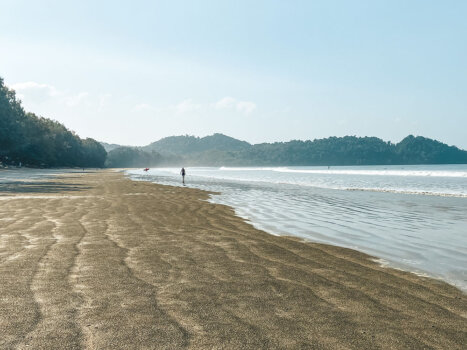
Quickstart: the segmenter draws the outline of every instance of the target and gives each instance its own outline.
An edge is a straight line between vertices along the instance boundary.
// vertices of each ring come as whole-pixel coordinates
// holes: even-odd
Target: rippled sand
[[[0,349],[181,349],[268,349],[272,348],[323,349],[461,349],[467,342],[467,297],[462,292],[442,282],[378,266],[369,256],[348,249],[300,242],[296,239],[272,236],[255,229],[236,216],[229,207],[207,203],[207,192],[129,181],[121,173],[107,172],[65,175],[59,179],[34,185],[17,183],[16,187],[0,188],[0,288]]]

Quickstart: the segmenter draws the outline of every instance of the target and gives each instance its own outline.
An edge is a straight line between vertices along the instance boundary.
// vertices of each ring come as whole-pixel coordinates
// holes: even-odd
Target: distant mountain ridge
[[[197,153],[214,150],[223,151],[241,151],[250,148],[252,145],[245,141],[241,141],[236,139],[216,132],[215,134],[208,136],[202,138],[188,135],[184,136],[175,136],[167,137],[143,147],[141,148],[146,151],[155,151],[160,153],[181,155]]]
[[[100,143],[104,148],[106,152],[109,152],[117,148],[122,147],[126,147],[118,144],[111,144],[104,142],[100,142]]]
[[[402,164],[467,164],[467,151],[425,137],[409,135],[397,144],[387,142],[375,137],[358,137],[354,136],[336,137],[303,141],[297,140],[283,142],[252,144],[218,133],[206,137],[184,136],[175,136],[167,137],[143,147],[131,147],[98,142],[90,138],[82,139],[59,122],[26,112],[17,98],[14,91],[8,88],[0,76],[0,167],[19,166],[42,167],[97,167],[184,166],[253,166],[334,165],[379,165]]]
[[[397,144],[387,142],[375,137],[358,137],[354,136],[336,137],[303,141],[299,140],[294,140],[287,142],[252,144],[221,134],[215,134],[201,138],[187,135],[167,137],[143,147],[128,147],[118,148],[109,152],[109,165],[116,166],[125,159],[124,163],[128,165],[129,160],[135,166],[155,165],[174,166],[285,166],[328,165],[380,165],[403,164],[467,164],[467,151],[425,137],[409,135]]]

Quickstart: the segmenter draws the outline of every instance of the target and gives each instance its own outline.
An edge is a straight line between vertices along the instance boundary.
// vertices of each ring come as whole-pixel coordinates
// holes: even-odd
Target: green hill
[[[107,153],[108,152],[109,152],[117,148],[122,147],[126,147],[121,145],[115,144],[110,144],[105,142],[101,142],[99,143],[103,146]]]
[[[22,164],[26,166],[44,167],[114,167],[167,166],[251,166],[266,165],[270,166],[307,165],[378,165],[401,164],[467,164],[467,151],[424,137],[410,135],[397,144],[387,142],[375,137],[358,137],[354,136],[336,137],[304,141],[296,140],[287,142],[265,143],[252,145],[246,142],[218,133],[206,137],[184,136],[175,136],[164,138],[144,147],[124,147],[114,144],[99,143],[92,139],[82,139],[58,122],[25,112],[13,90],[8,89],[0,77],[0,166]],[[109,150],[108,156],[104,146]]]
[[[192,154],[215,150],[220,151],[241,151],[249,148],[252,146],[247,142],[238,140],[234,138],[218,133],[201,138],[193,136],[173,136],[164,138],[149,145],[141,148],[146,151],[156,151],[163,154],[170,154],[181,155]]]
[[[21,164],[25,166],[40,167],[103,167],[106,157],[106,152],[100,143],[90,138],[82,139],[58,122],[29,113],[25,112],[14,92],[6,87],[2,78],[0,78],[0,165],[4,166]]]
[[[221,134],[216,134],[202,138],[191,136],[176,136],[163,139],[141,149],[146,150],[154,150],[165,156],[164,163],[169,165],[212,166],[228,165],[233,166],[246,166],[267,165],[271,166],[300,165],[379,165],[402,164],[446,164],[467,163],[467,152],[454,146],[450,146],[435,140],[410,135],[397,144],[387,142],[375,137],[358,137],[354,136],[336,137],[304,141],[296,140],[286,142],[266,143],[253,145]]]

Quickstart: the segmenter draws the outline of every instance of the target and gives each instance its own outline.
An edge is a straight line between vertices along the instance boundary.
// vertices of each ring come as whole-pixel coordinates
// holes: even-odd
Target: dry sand
[[[179,188],[129,181],[120,173],[103,171],[98,173],[70,174],[47,182],[9,184],[0,188],[0,349],[11,349],[331,349],[465,349],[467,345],[467,299],[465,294],[445,283],[378,266],[369,256],[352,250],[320,244],[304,243],[296,239],[272,236],[256,229],[236,216],[230,207],[207,203],[208,193],[186,188]]]

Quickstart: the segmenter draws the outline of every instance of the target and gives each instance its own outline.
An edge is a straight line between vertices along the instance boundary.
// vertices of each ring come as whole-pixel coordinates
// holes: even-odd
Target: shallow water
[[[65,173],[74,172],[79,172],[75,169],[42,169],[20,168],[13,168],[11,169],[0,169],[0,184],[4,184],[9,183],[20,181],[34,181],[42,179],[49,179],[55,176]]]
[[[232,206],[237,214],[248,220],[255,226],[273,234],[298,236],[311,241],[333,244],[360,250],[381,259],[390,266],[445,280],[467,291],[467,165],[437,165],[433,166],[393,166],[337,167],[243,168],[188,168],[186,180],[188,186],[222,193],[211,197],[211,201]],[[140,170],[128,171],[131,178],[179,186],[181,181],[178,168],[151,169],[147,174]]]

